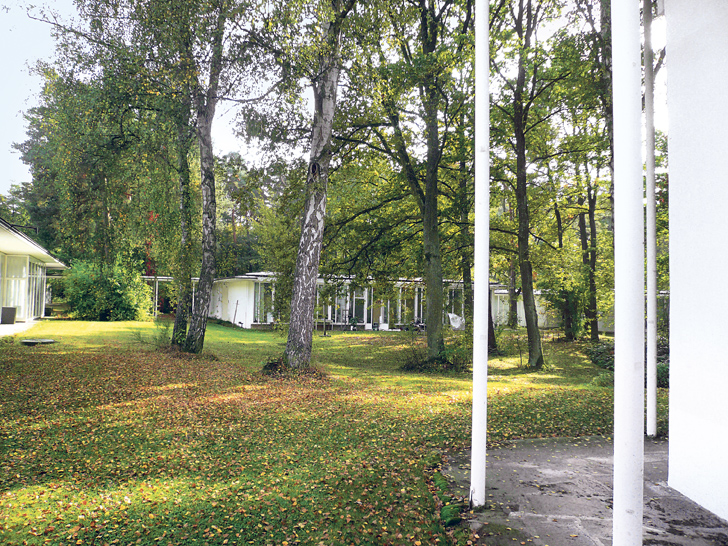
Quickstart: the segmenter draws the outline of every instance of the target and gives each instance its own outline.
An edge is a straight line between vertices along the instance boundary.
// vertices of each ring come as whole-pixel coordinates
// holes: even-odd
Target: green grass
[[[58,344],[32,347],[3,343],[0,351],[0,544],[313,544],[466,544],[472,537],[465,525],[446,526],[451,517],[435,472],[444,452],[469,446],[471,389],[470,374],[431,375],[405,374],[397,370],[413,340],[407,334],[356,332],[315,338],[314,364],[327,374],[325,378],[271,379],[259,373],[263,362],[282,353],[286,339],[272,332],[243,331],[210,324],[202,356],[175,355],[154,350],[160,328],[152,323],[42,322],[22,337],[54,338]],[[493,445],[518,438],[611,434],[613,390],[588,386],[597,373],[576,344],[545,343],[548,369],[530,374],[519,368],[519,356],[492,359],[489,365],[489,442]],[[666,413],[666,393],[661,393],[661,413]]]

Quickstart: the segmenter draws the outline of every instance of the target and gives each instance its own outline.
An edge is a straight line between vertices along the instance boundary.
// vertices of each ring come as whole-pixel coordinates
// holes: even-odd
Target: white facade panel
[[[728,519],[728,439],[725,426],[728,421],[728,405],[724,402],[728,389],[728,360],[723,344],[726,302],[718,287],[724,286],[728,265],[728,216],[724,210],[728,200],[728,171],[725,167],[725,157],[728,146],[728,102],[724,99],[728,84],[728,3],[724,0],[667,0],[665,4],[669,58],[668,82],[670,189],[671,360],[669,484],[724,519]],[[695,297],[695,286],[704,287],[703,297]]]

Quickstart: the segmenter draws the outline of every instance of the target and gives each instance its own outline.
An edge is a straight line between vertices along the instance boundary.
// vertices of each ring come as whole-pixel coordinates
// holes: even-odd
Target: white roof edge
[[[26,255],[31,257],[41,262],[49,269],[66,269],[69,267],[53,256],[44,248],[29,237],[20,231],[8,222],[0,218],[0,252],[9,256]]]

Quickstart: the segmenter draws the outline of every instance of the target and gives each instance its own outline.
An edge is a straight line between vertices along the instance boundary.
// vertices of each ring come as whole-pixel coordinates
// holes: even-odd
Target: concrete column
[[[613,73],[615,163],[614,185],[615,247],[615,407],[614,440],[614,503],[613,546],[637,546],[642,544],[644,436],[644,240],[641,119],[642,99],[640,4],[635,0],[612,0]]]
[[[476,0],[476,43],[475,66],[475,239],[474,262],[473,375],[472,438],[471,455],[471,483],[470,500],[472,507],[485,505],[486,495],[487,384],[488,354],[489,256],[489,33],[489,9],[488,0]]]
[[[656,247],[655,148],[654,93],[654,77],[652,41],[652,0],[643,0],[644,36],[645,51],[644,57],[646,156],[645,161],[646,229],[646,247],[647,333],[646,337],[647,347],[646,363],[647,375],[647,414],[646,425],[647,435],[656,437],[657,431],[657,296]]]

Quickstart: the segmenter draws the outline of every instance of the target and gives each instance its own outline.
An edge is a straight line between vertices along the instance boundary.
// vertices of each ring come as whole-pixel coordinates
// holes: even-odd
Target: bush
[[[101,268],[90,262],[78,261],[73,263],[72,267],[65,277],[65,294],[73,318],[84,320],[115,321],[130,320],[145,320],[151,311],[151,289],[144,281],[139,273],[127,270],[118,262],[111,267]]]
[[[591,360],[593,364],[610,372],[614,372],[614,344],[611,342],[602,342],[593,345],[586,350],[587,355]],[[669,345],[664,338],[659,338],[657,345],[657,388],[669,388]],[[608,378],[604,378],[603,382],[606,382]]]
[[[523,339],[525,334],[524,330],[512,329],[502,325],[495,327],[495,333],[497,348],[497,354],[503,356],[523,355],[524,349],[527,353],[528,348],[527,341]]]
[[[586,353],[594,365],[606,370],[614,372],[614,344],[611,342],[601,342],[593,345],[586,350]]]
[[[591,380],[590,385],[598,387],[614,387],[614,372],[608,371],[602,371],[596,377]]]
[[[657,363],[657,388],[669,388],[669,363]]]

